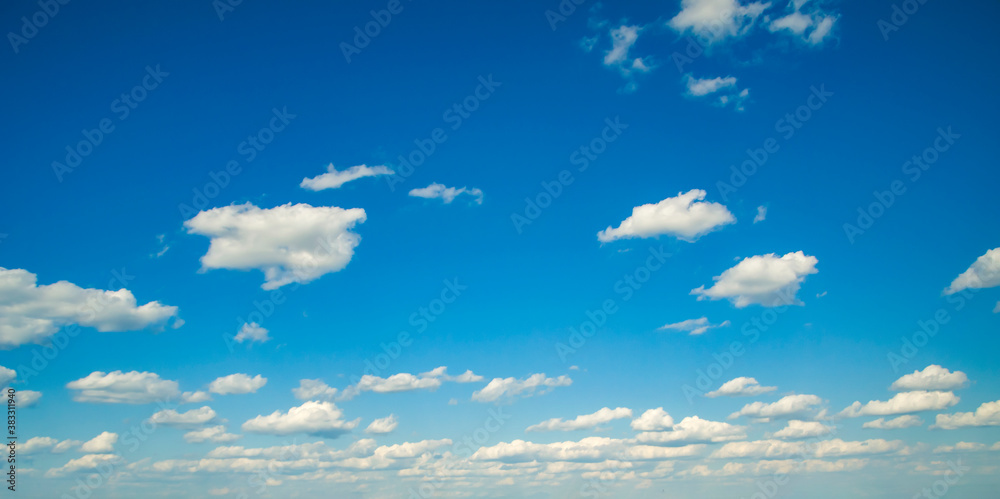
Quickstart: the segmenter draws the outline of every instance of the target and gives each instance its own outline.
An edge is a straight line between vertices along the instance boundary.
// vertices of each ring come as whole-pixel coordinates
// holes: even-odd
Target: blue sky
[[[317,1],[277,6],[219,1],[164,5],[27,3],[2,8],[9,48],[2,51],[5,143],[0,206],[0,385],[17,389],[17,492],[26,497],[434,497],[981,497],[996,489],[1000,380],[996,365],[1000,251],[995,210],[998,50],[997,3],[685,0],[662,2],[368,2],[331,6]]]

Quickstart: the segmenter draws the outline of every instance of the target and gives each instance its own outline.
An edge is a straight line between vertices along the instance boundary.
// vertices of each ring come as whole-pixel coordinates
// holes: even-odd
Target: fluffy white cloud
[[[430,199],[442,199],[445,204],[449,204],[459,195],[464,194],[472,196],[477,204],[482,204],[483,198],[483,193],[480,189],[476,188],[467,189],[466,187],[457,188],[451,187],[447,187],[442,184],[433,183],[428,186],[423,188],[415,188],[408,192],[409,196]]]
[[[904,415],[891,419],[879,418],[875,420],[863,423],[862,428],[871,429],[902,429],[921,425],[923,422],[918,416],[912,415]]]
[[[315,191],[326,189],[335,189],[340,187],[346,183],[360,178],[377,176],[382,175],[390,175],[395,172],[385,166],[377,166],[369,167],[363,164],[354,166],[338,172],[332,163],[327,166],[327,173],[322,174],[311,178],[304,178],[300,184],[300,187],[310,190]]]
[[[184,436],[185,441],[192,443],[210,442],[217,443],[230,443],[242,437],[234,434],[227,433],[224,425],[217,425],[187,432]]]
[[[627,408],[620,407],[613,409],[605,407],[591,414],[581,415],[572,420],[567,421],[560,418],[553,418],[527,428],[526,432],[539,431],[571,431],[585,429],[592,429],[599,425],[604,424],[616,419],[628,418],[632,418],[632,410]]]
[[[967,385],[968,381],[967,375],[963,372],[959,371],[952,372],[945,368],[939,365],[930,365],[921,371],[914,371],[913,373],[902,376],[891,385],[890,389],[898,391],[929,390],[952,390],[961,388]]]
[[[778,440],[765,440],[727,443],[713,453],[710,457],[720,459],[751,458],[765,458],[769,459],[793,457],[814,457],[818,458],[876,454],[880,454],[898,451],[905,447],[902,441],[888,441],[881,439],[873,439],[862,441],[846,441],[839,439],[832,439],[815,442],[790,442]]]
[[[384,418],[380,418],[373,421],[369,425],[365,430],[366,433],[373,434],[388,434],[395,430],[398,426],[398,422],[394,414]]]
[[[291,408],[285,413],[278,411],[266,416],[260,415],[244,423],[241,428],[246,432],[277,435],[285,435],[297,433],[303,433],[331,438],[334,438],[353,429],[359,425],[360,418],[350,421],[343,420],[343,411],[330,402],[307,401],[300,406]]]
[[[17,374],[15,370],[0,366],[0,386],[4,386],[15,379]]]
[[[115,443],[119,440],[119,434],[106,431],[84,443],[80,447],[80,451],[87,453],[96,453],[96,454],[113,452]]]
[[[966,289],[990,288],[1000,285],[1000,248],[995,248],[988,251],[977,259],[970,267],[956,278],[953,281],[944,291],[945,294],[953,294]]]
[[[36,405],[42,396],[42,393],[37,391],[18,389],[15,394],[15,402],[19,407],[24,408],[30,407]],[[4,391],[6,394],[6,389]]]
[[[122,457],[116,454],[104,453],[106,454],[88,454],[76,459],[71,460],[61,467],[48,470],[45,475],[47,477],[59,477],[74,472],[84,470],[94,470],[101,466],[105,468],[110,465],[122,462]]]
[[[960,399],[949,391],[920,391],[900,392],[887,401],[872,400],[862,405],[858,400],[843,410],[840,415],[846,417],[873,416],[884,416],[943,409],[950,407],[958,403]]]
[[[935,424],[930,428],[938,428],[947,430],[968,427],[996,426],[1000,426],[1000,400],[981,404],[974,412],[962,412],[951,414],[937,414]]]
[[[659,431],[673,428],[674,422],[673,418],[661,407],[653,409],[650,409],[644,412],[640,417],[633,420],[630,425],[633,430],[640,431]]]
[[[682,0],[681,5],[682,10],[666,24],[680,33],[693,31],[702,39],[706,39],[710,41],[720,41],[729,37],[739,37],[746,33],[760,14],[769,7],[771,3],[754,2],[743,4],[737,0]]]
[[[50,437],[32,437],[26,441],[17,445],[16,451],[18,455],[23,456],[34,454],[46,449],[50,449],[59,442],[58,440]]]
[[[189,233],[210,237],[209,251],[201,258],[202,270],[215,269],[262,270],[266,278],[262,288],[270,290],[292,283],[306,284],[326,274],[339,271],[348,264],[361,238],[350,229],[366,220],[365,210],[359,208],[347,209],[336,207],[314,207],[307,204],[287,204],[268,209],[259,208],[250,203],[234,205],[203,211],[184,223]]]
[[[509,463],[548,462],[600,462],[610,459],[633,459],[640,460],[690,456],[701,450],[701,446],[691,445],[669,449],[660,449],[647,446],[632,446],[626,441],[618,439],[599,437],[589,437],[576,441],[570,441],[542,444],[521,440],[502,442],[492,446],[479,448],[471,457],[472,460],[485,461],[500,461]]]
[[[71,440],[67,439],[69,440],[64,440],[55,445],[52,449],[52,453],[63,453],[77,447],[83,443],[77,440]]]
[[[258,342],[262,343],[271,340],[268,335],[269,331],[256,323],[255,321],[250,323],[244,323],[240,328],[237,334],[234,338],[234,341],[241,343],[248,341],[252,343],[254,342]]]
[[[704,395],[711,398],[722,396],[754,396],[770,392],[777,390],[777,387],[769,386],[761,386],[755,378],[749,377],[739,377],[726,382],[716,390]]]
[[[192,392],[183,392],[181,396],[181,403],[199,403],[211,400],[211,396],[207,392],[203,391],[196,391]]]
[[[786,396],[773,403],[754,402],[746,405],[738,411],[728,417],[732,419],[742,416],[758,418],[777,418],[790,416],[804,413],[810,411],[823,402],[821,398],[815,395],[803,394],[795,394]]]
[[[258,375],[252,377],[243,373],[237,373],[218,378],[209,384],[209,392],[221,395],[255,393],[257,390],[266,385],[268,379]]]
[[[817,421],[812,421],[790,420],[787,426],[771,435],[773,438],[788,439],[797,439],[821,436],[829,434],[833,432],[834,428],[823,424]]]
[[[660,431],[639,433],[636,438],[636,442],[657,445],[675,445],[683,443],[720,442],[735,440],[741,440],[746,438],[746,427],[729,424],[729,423],[705,420],[695,416],[691,416],[672,426],[670,431]]]
[[[69,389],[79,391],[74,396],[74,400],[80,402],[142,404],[165,400],[175,399],[181,395],[176,381],[161,379],[157,373],[132,371],[128,372],[116,371],[108,373],[96,371],[86,377],[71,382],[66,385]]]
[[[207,406],[180,413],[172,409],[164,409],[153,414],[149,419],[152,422],[161,425],[182,428],[188,428],[200,426],[215,419],[217,415],[215,411]]]
[[[647,204],[634,207],[631,216],[627,218],[616,228],[608,227],[597,235],[599,241],[604,243],[625,238],[648,238],[663,235],[670,235],[684,241],[692,242],[719,227],[736,222],[735,218],[723,204],[702,201],[706,195],[705,190],[694,189],[684,193],[680,193],[675,197],[665,199],[655,204]]]
[[[0,348],[8,349],[31,342],[38,343],[57,332],[61,327],[74,324],[94,328],[101,332],[117,332],[138,330],[163,324],[177,313],[177,307],[163,305],[156,301],[137,306],[136,298],[129,289],[121,288],[116,291],[82,288],[65,280],[46,285],[38,285],[36,275],[23,269],[7,269],[0,266]],[[125,277],[108,283],[111,285],[129,279]]]
[[[802,303],[794,297],[807,275],[818,273],[816,266],[818,258],[806,255],[801,251],[779,256],[773,253],[745,258],[735,266],[723,272],[723,274],[714,278],[715,284],[707,290],[702,286],[691,291],[699,300],[729,298],[738,309],[754,304],[770,307]]]
[[[30,407],[36,405],[42,396],[42,392],[21,389],[17,389],[15,395],[15,402],[19,407],[24,408]],[[6,393],[6,389],[3,389],[4,393]]]
[[[720,324],[711,324],[705,316],[697,319],[689,319],[677,323],[667,324],[657,329],[660,330],[672,330],[689,332],[689,335],[700,335],[710,329],[725,327],[730,326],[730,321],[726,320]]]
[[[300,400],[331,400],[337,395],[338,390],[329,386],[320,379],[301,379],[299,387],[292,389],[293,395]]]
[[[471,370],[457,376],[447,376],[445,365],[430,371],[416,375],[409,373],[398,373],[385,378],[373,375],[366,374],[361,377],[356,384],[341,390],[340,400],[349,400],[363,392],[388,393],[407,391],[422,389],[435,390],[445,381],[450,381],[463,383],[481,381],[482,377],[474,374]]]
[[[536,373],[524,379],[508,378],[495,378],[490,381],[487,386],[473,393],[472,400],[482,402],[491,402],[506,398],[513,398],[518,396],[529,397],[537,393],[541,394],[557,387],[568,386],[572,384],[572,380],[567,376],[563,375],[556,378],[549,378],[543,373]]]

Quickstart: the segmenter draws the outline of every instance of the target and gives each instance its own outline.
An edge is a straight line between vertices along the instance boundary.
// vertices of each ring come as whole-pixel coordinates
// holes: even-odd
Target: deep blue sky
[[[568,375],[574,383],[502,406],[514,415],[487,443],[576,441],[589,436],[632,439],[634,432],[620,419],[606,431],[525,433],[524,428],[550,418],[570,419],[605,408],[666,409],[676,421],[692,415],[719,422],[753,399],[685,398],[681,386],[691,383],[765,306],[736,307],[727,299],[699,301],[690,293],[749,256],[803,252],[819,261],[796,295],[805,305],[793,307],[712,386],[742,375],[778,389],[759,398],[769,404],[788,394],[817,394],[832,415],[854,402],[889,399],[888,386],[901,375],[933,365],[967,373],[970,382],[948,413],[971,411],[998,398],[996,289],[981,289],[959,312],[941,291],[988,250],[1000,246],[995,215],[998,57],[997,2],[927,2],[885,41],[876,23],[891,16],[892,2],[811,2],[805,7],[837,16],[831,35],[817,46],[768,29],[762,16],[743,34],[717,42],[679,73],[670,58],[688,42],[667,24],[682,9],[678,2],[582,4],[552,31],[544,12],[557,2],[409,2],[349,64],[340,47],[387,2],[269,4],[246,0],[220,20],[210,2],[67,4],[24,45],[0,51],[4,180],[0,184],[0,267],[36,273],[39,286],[65,280],[83,288],[108,289],[113,270],[127,269],[136,300],[176,306],[184,325],[103,333],[87,327],[38,376],[14,387],[44,394],[34,407],[21,409],[20,436],[86,441],[105,430],[121,434],[159,409],[155,406],[77,402],[67,384],[96,372],[152,372],[192,392],[229,373],[262,374],[269,382],[255,394],[215,396],[209,404],[237,435],[244,420],[301,405],[289,390],[314,377],[342,390],[401,331],[413,331],[415,340],[382,374],[421,373],[446,365],[453,376],[471,368],[483,381],[404,393],[367,393],[335,404],[362,425],[326,444],[342,450],[374,419],[395,413],[400,428],[377,438],[379,445],[447,438],[457,441],[480,425],[491,405],[469,399],[492,378]],[[233,335],[266,292],[260,270],[199,270],[210,240],[186,230],[181,209],[232,159],[243,171],[197,211],[249,203],[265,210],[289,203],[364,209],[368,219],[353,229],[362,238],[347,266],[304,285],[282,287],[288,300],[262,322],[271,341],[227,347],[223,335]],[[862,494],[845,483],[866,483],[868,497],[911,496],[942,456],[931,451],[940,444],[1000,441],[994,427],[928,432],[932,411],[922,426],[899,430],[863,430],[859,419],[838,420],[837,439],[903,439],[911,454],[862,455],[880,472],[804,473],[802,480],[835,497]],[[691,243],[669,235],[600,243],[596,232],[625,221],[633,208],[693,190],[706,190],[705,202],[722,203],[737,220]],[[644,497],[659,489],[687,497],[728,497],[753,494],[753,474],[716,482],[680,473],[695,465],[722,466],[709,447],[645,489],[634,488],[643,478],[615,481],[615,496]],[[234,496],[249,473],[156,473],[139,465],[98,497],[141,497],[144,486],[170,480],[169,492],[203,496],[209,488]],[[314,192],[298,187],[301,179],[362,164],[393,168],[438,126],[448,138],[393,191],[384,177],[358,179],[338,188]],[[65,493],[87,468],[46,481],[45,473],[83,455],[44,452],[24,458],[19,483],[27,498]],[[181,430],[161,427],[137,453],[116,447],[129,463],[202,458],[217,444],[183,442]],[[687,73],[696,78],[735,77],[750,92],[743,111],[684,93]],[[356,471],[365,487],[337,484],[345,497],[388,497],[414,484],[395,471],[414,465],[403,460],[384,471]],[[643,26],[629,56],[645,58],[652,71],[626,76],[601,61],[618,26]],[[514,475],[514,483],[478,492],[500,496],[562,497],[578,493],[582,477],[574,470],[555,485],[534,485],[534,475]],[[554,348],[608,298],[621,307],[586,344],[564,362]],[[952,319],[897,372],[885,357],[942,307]],[[115,128],[61,183],[51,166],[106,117]],[[843,228],[896,179],[908,189],[851,244]],[[716,185],[772,136],[780,147],[739,190],[723,198]],[[567,168],[575,180],[519,234],[510,218]],[[441,294],[443,280],[455,278],[469,288],[419,335],[408,318]],[[901,169],[905,161],[933,145],[941,126],[962,137],[915,182]],[[673,255],[627,302],[615,290],[615,282],[644,264],[650,246]],[[616,118],[628,128],[582,173],[570,156]],[[792,137],[784,139],[774,125],[806,102],[814,85],[834,93]],[[268,124],[274,109],[287,109],[295,118],[249,163],[239,144]],[[456,129],[441,115],[490,76],[501,85]],[[114,100],[142,82],[149,66],[169,73],[124,120],[112,108]],[[482,204],[462,195],[450,203],[405,195],[433,183],[483,190]],[[981,467],[953,488],[954,497],[979,497],[997,482]],[[324,482],[280,478],[263,496],[310,496]],[[316,436],[249,434],[233,445],[264,447],[321,440]],[[27,2],[2,6],[3,28],[16,33],[39,5]],[[657,327],[699,317],[731,325],[694,336]],[[28,363],[39,346],[31,342],[0,352],[7,369]],[[740,418],[754,441],[785,426],[781,418],[763,424]],[[600,36],[592,52],[581,49],[581,39]],[[969,460],[986,467],[989,454],[971,454]],[[768,207],[765,221],[753,223],[758,206]],[[775,4],[767,14],[774,18],[790,8]],[[816,491],[785,489],[787,497]]]

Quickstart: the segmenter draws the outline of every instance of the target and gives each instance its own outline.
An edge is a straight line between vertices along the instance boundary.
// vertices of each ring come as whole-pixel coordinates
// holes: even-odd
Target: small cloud
[[[234,339],[237,343],[242,343],[246,341],[263,343],[270,340],[268,333],[270,331],[253,322],[243,324]]]
[[[300,182],[300,187],[314,191],[339,188],[346,183],[357,179],[382,175],[390,175],[394,173],[392,170],[385,166],[377,166],[369,167],[363,164],[354,166],[338,172],[332,163],[327,166],[327,173],[322,174],[312,178],[305,178]]]
[[[689,335],[700,335],[710,329],[730,326],[730,321],[727,320],[720,324],[711,324],[705,316],[697,319],[689,319],[676,323],[664,325],[657,329],[661,331],[666,330],[689,332]]]
[[[483,200],[483,192],[477,188],[468,189],[464,187],[459,188],[447,187],[442,184],[433,183],[426,187],[413,189],[408,192],[409,196],[430,199],[442,199],[445,204],[450,204],[458,195],[466,194],[474,197],[477,204],[482,204]]]
[[[757,213],[753,221],[754,224],[764,221],[766,218],[768,208],[762,205],[757,207]]]

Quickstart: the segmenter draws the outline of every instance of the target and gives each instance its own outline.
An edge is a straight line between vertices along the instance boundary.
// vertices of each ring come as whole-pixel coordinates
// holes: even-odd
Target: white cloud
[[[770,386],[761,386],[755,378],[749,377],[739,377],[726,382],[716,390],[704,395],[711,398],[722,396],[729,396],[733,397],[740,396],[754,396],[770,392],[777,390],[777,387]]]
[[[729,298],[738,309],[754,304],[770,307],[802,303],[794,297],[807,275],[818,273],[816,266],[818,258],[806,255],[801,251],[779,256],[773,253],[745,258],[735,266],[723,272],[723,274],[714,278],[715,284],[707,290],[702,286],[691,291],[699,300]]]
[[[801,414],[811,411],[814,407],[819,405],[823,402],[821,398],[815,395],[803,394],[795,394],[786,396],[773,403],[754,402],[746,405],[738,411],[728,417],[732,419],[742,416],[758,418],[778,418]]]
[[[398,373],[385,378],[373,375],[365,374],[358,380],[356,384],[343,389],[340,394],[340,400],[349,400],[363,392],[390,393],[422,389],[435,390],[445,381],[450,381],[463,383],[481,381],[482,377],[474,374],[471,370],[457,376],[451,376],[447,375],[445,366],[441,366],[430,371],[416,375],[408,373]]]
[[[606,52],[603,62],[606,65],[619,65],[628,59],[628,52],[637,40],[641,28],[638,26],[629,26],[623,25],[610,31],[612,42],[612,48]]]
[[[601,462],[611,459],[630,459],[641,460],[691,456],[701,450],[701,446],[693,445],[668,449],[660,449],[647,446],[630,446],[628,442],[618,439],[599,437],[588,437],[577,441],[569,441],[541,444],[517,439],[510,442],[503,442],[487,447],[481,447],[471,456],[471,460],[484,461],[500,461],[508,463],[551,462]]]
[[[767,207],[762,205],[757,207],[757,213],[753,221],[754,224],[764,221],[766,219],[767,211]]]
[[[674,422],[673,418],[661,407],[653,409],[650,409],[644,412],[640,417],[633,420],[630,425],[633,430],[640,431],[659,431],[673,428]]]
[[[398,426],[398,422],[394,414],[389,416],[372,421],[365,430],[366,433],[373,434],[388,434],[395,430]]]
[[[785,428],[778,431],[771,435],[773,438],[788,439],[797,439],[822,436],[833,432],[834,428],[817,421],[812,421],[790,420]]]
[[[200,426],[214,420],[217,415],[215,411],[207,406],[180,413],[173,409],[164,409],[153,414],[148,420],[159,425],[182,428],[188,428]]]
[[[950,407],[958,403],[960,399],[951,392],[947,391],[921,391],[900,392],[887,401],[872,400],[863,405],[858,400],[843,410],[840,415],[846,417],[873,416],[884,416],[943,409]]]
[[[977,259],[968,269],[961,274],[944,290],[944,294],[953,294],[966,289],[990,288],[1000,285],[1000,248],[995,248],[988,251]]]
[[[113,452],[115,443],[119,440],[119,434],[106,431],[84,443],[80,447],[80,451],[87,453],[108,453]]]
[[[839,439],[832,439],[815,442],[790,442],[778,440],[765,440],[727,443],[713,453],[710,457],[720,459],[749,458],[766,458],[771,459],[785,457],[804,457],[813,456],[818,458],[829,457],[838,457],[887,453],[901,450],[904,446],[902,441],[888,441],[881,439],[873,439],[862,441],[846,441]]]
[[[77,440],[64,440],[56,444],[52,449],[52,453],[63,453],[77,447],[83,443]]]
[[[337,395],[338,390],[329,386],[320,379],[301,379],[299,387],[292,389],[293,395],[300,400],[331,400]]]
[[[784,33],[793,35],[803,42],[812,45],[821,44],[830,34],[838,16],[824,12],[819,3],[812,3],[809,12],[802,12],[806,2],[798,1],[789,2],[790,10],[785,15],[770,20],[767,24],[767,29],[772,33]]]
[[[300,184],[300,187],[310,190],[315,191],[326,189],[335,189],[340,187],[347,182],[361,178],[383,175],[390,175],[395,172],[385,166],[377,166],[369,167],[363,164],[354,166],[338,172],[332,163],[327,166],[327,173],[322,174],[312,178],[304,178]]]
[[[735,87],[737,79],[731,76],[699,79],[687,74],[685,81],[687,88],[687,93],[692,96],[704,96],[725,89]]]
[[[756,2],[743,4],[737,0],[682,0],[681,5],[682,10],[674,17],[667,22],[668,26],[681,33],[689,31],[694,31],[698,37],[714,42],[730,37],[739,37],[746,33],[760,14],[772,4]]]
[[[132,371],[128,372],[116,371],[108,373],[96,371],[86,377],[67,383],[67,388],[79,391],[74,396],[74,400],[80,402],[142,404],[165,400],[175,399],[181,395],[176,381],[161,379],[157,373]]]
[[[1000,301],[998,301],[994,309],[993,308],[993,313],[1000,313]]]
[[[246,341],[262,343],[271,340],[268,335],[269,331],[255,322],[243,324],[234,338],[235,342],[242,343]]]
[[[863,423],[862,428],[871,429],[902,429],[921,425],[923,422],[918,416],[912,415],[905,415],[887,420],[881,417],[875,420]]]
[[[572,384],[572,380],[567,376],[563,375],[556,378],[549,378],[543,373],[536,373],[524,379],[508,378],[493,378],[488,385],[480,390],[473,392],[471,400],[482,402],[491,402],[506,398],[507,399],[519,396],[526,397],[544,393],[556,387],[568,386]]]
[[[66,281],[60,281],[47,285],[38,285],[36,275],[23,269],[7,269],[0,266],[0,348],[8,349],[31,342],[38,343],[57,332],[61,327],[74,324],[94,328],[101,332],[118,332],[139,330],[152,326],[160,326],[177,314],[177,307],[163,305],[155,301],[138,306],[136,298],[129,289],[121,288],[116,291],[82,288]]]
[[[203,391],[196,391],[192,392],[186,392],[182,393],[181,398],[182,403],[199,403],[211,400],[211,396],[207,392]]]
[[[631,216],[627,218],[616,228],[609,227],[598,233],[598,240],[603,243],[625,238],[646,238],[664,235],[670,235],[687,242],[693,242],[702,236],[724,225],[735,223],[735,218],[723,204],[701,201],[707,195],[704,190],[694,189],[684,193],[680,193],[675,197],[665,199],[655,204],[647,204],[634,207]]]
[[[700,335],[710,329],[730,326],[730,321],[726,320],[720,324],[711,324],[705,316],[697,319],[689,319],[676,323],[663,325],[657,330],[672,330],[689,332],[689,335]]]
[[[224,425],[217,425],[187,432],[184,436],[185,441],[192,443],[210,442],[217,443],[230,443],[242,437],[238,435],[227,433]]]
[[[670,431],[656,431],[640,433],[636,438],[636,442],[657,445],[675,445],[683,443],[720,442],[746,439],[746,427],[734,425],[727,423],[702,419],[696,416],[691,416],[672,426]]]
[[[42,392],[21,389],[17,389],[15,393],[15,402],[19,407],[24,408],[30,407],[36,405],[42,396]],[[6,388],[3,392],[6,393]]]
[[[359,425],[360,418],[350,421],[343,420],[343,411],[330,402],[308,401],[297,407],[293,407],[284,413],[276,411],[267,416],[260,415],[244,423],[241,428],[246,432],[277,435],[286,435],[296,433],[303,433],[330,438],[334,438],[353,429]]]
[[[442,199],[445,204],[449,204],[459,195],[464,194],[472,196],[477,204],[482,204],[483,198],[483,193],[480,189],[476,188],[467,189],[466,187],[457,188],[451,187],[447,187],[442,184],[433,183],[428,186],[423,188],[415,188],[408,192],[409,196],[430,199]]]
[[[958,442],[953,445],[940,445],[933,450],[934,453],[970,452],[984,451],[987,450],[986,444],[975,442]]]
[[[236,373],[226,376],[217,378],[209,384],[209,391],[220,395],[253,393],[267,384],[267,378],[257,375],[251,378],[248,374]]]
[[[803,35],[808,28],[812,25],[813,21],[811,17],[796,11],[781,18],[775,19],[768,24],[768,29],[772,32],[783,30],[787,30],[798,35]]]
[[[17,445],[16,450],[17,454],[21,456],[26,456],[40,452],[41,450],[50,449],[59,442],[57,439],[49,437],[32,437],[26,441]]]
[[[967,375],[963,372],[959,371],[951,372],[947,369],[939,365],[929,365],[922,371],[915,371],[911,374],[904,375],[891,385],[890,389],[898,391],[929,390],[952,390],[961,388],[967,385],[968,381]]]
[[[106,467],[121,462],[122,457],[116,454],[88,454],[76,459],[71,460],[61,467],[48,470],[45,475],[47,477],[59,477],[74,472],[84,470],[93,470],[101,466]]]
[[[938,428],[947,430],[968,427],[1000,426],[1000,400],[981,404],[974,412],[962,412],[951,414],[937,414],[935,424],[930,428]]]
[[[15,370],[0,366],[0,385],[4,386],[15,379],[17,374]]]
[[[581,415],[572,420],[567,421],[560,418],[553,418],[527,428],[526,432],[539,431],[571,431],[585,429],[593,429],[599,425],[604,424],[616,419],[628,418],[632,418],[632,410],[627,408],[620,407],[613,409],[605,407],[591,414]]]
[[[201,258],[202,270],[214,269],[261,270],[266,277],[262,289],[270,290],[292,283],[306,284],[326,274],[342,270],[349,262],[361,238],[350,229],[366,220],[365,210],[359,208],[347,209],[336,207],[314,207],[307,204],[287,204],[268,209],[259,208],[250,203],[234,205],[203,211],[184,223],[188,232],[210,237],[210,245],[207,253]]]

